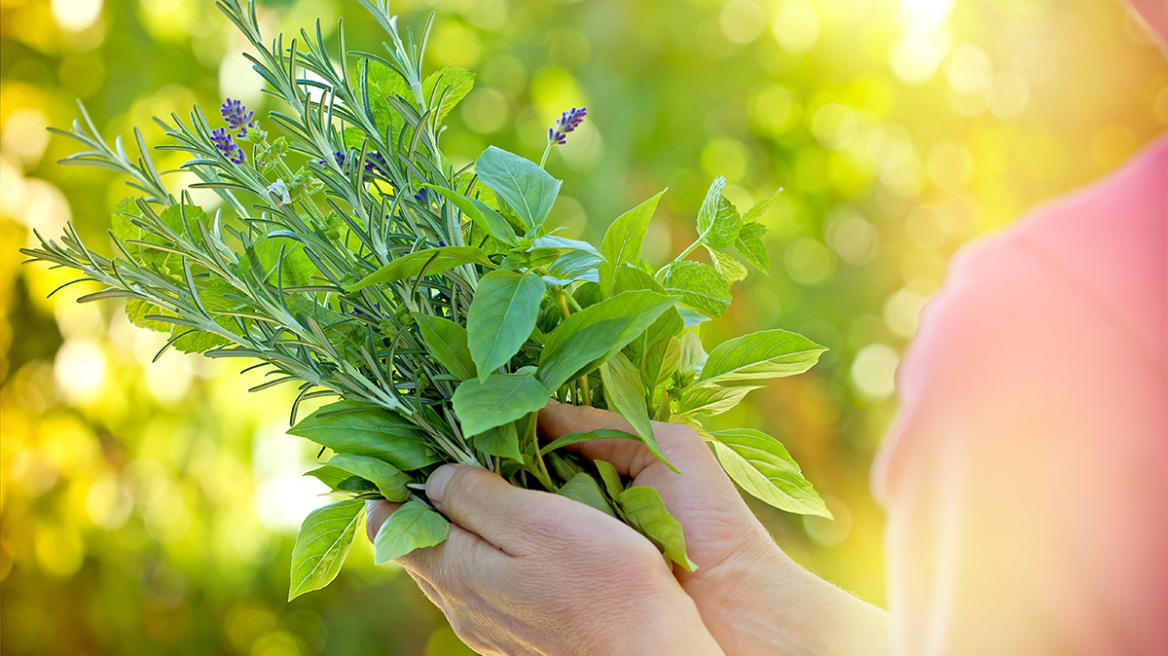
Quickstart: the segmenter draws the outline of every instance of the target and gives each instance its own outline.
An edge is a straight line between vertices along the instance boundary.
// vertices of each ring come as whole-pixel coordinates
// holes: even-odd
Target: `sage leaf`
[[[788,376],[805,372],[817,362],[819,357],[827,349],[798,334],[778,329],[773,329],[754,333],[726,341],[714,348],[710,353],[695,384],[716,383],[723,384],[731,382]]]
[[[519,443],[519,434],[513,422],[491,428],[475,435],[471,438],[476,449],[495,456],[515,460],[520,462],[524,461],[523,453]]]
[[[329,460],[328,465],[360,477],[374,484],[381,495],[387,500],[397,502],[406,500],[409,496],[410,492],[406,485],[413,480],[404,474],[400,470],[386,462],[377,458],[341,453]]]
[[[477,160],[475,169],[481,181],[512,207],[528,229],[538,226],[547,218],[562,184],[532,161],[491,145]]]
[[[458,417],[465,435],[474,436],[487,430],[519,419],[527,414],[541,409],[550,397],[550,392],[538,381],[532,372],[509,374],[493,374],[484,381],[471,379],[461,383],[455,391],[452,400],[455,412]]]
[[[538,275],[528,273],[522,274],[512,271],[498,270],[487,274],[480,280],[468,312],[467,325],[470,352],[477,369],[479,380],[483,381],[493,371],[507,362],[527,340],[535,326],[546,285]]]
[[[306,438],[336,452],[380,458],[403,471],[411,471],[441,461],[441,457],[425,440],[414,424],[391,411],[359,402],[340,401],[321,408],[289,429],[290,434]]]
[[[691,561],[686,553],[684,534],[680,523],[670,515],[656,489],[648,486],[635,486],[622,491],[616,498],[623,516],[628,523],[644,535],[662,551],[667,559],[688,571],[697,570],[697,565]]]
[[[714,268],[702,263],[686,260],[672,262],[666,270],[661,283],[668,293],[681,295],[681,303],[711,318],[721,317],[732,300],[728,282]]]
[[[738,429],[711,433],[715,440],[710,443],[715,455],[729,476],[747,492],[774,507],[794,513],[816,515],[831,519],[832,516],[810,482],[803,476],[799,467],[782,444],[772,437],[754,429]]]
[[[605,396],[610,408],[615,410],[628,421],[636,433],[655,455],[675,472],[678,471],[661,454],[653,432],[651,421],[647,412],[644,391],[638,372],[623,354],[618,352],[600,367],[601,375],[604,386]]]
[[[418,549],[437,545],[446,540],[449,534],[450,524],[442,515],[419,501],[411,500],[401,506],[384,523],[379,530],[374,541],[374,564],[382,564],[402,557]]]
[[[594,508],[606,514],[615,518],[616,514],[605,497],[599,485],[591,475],[585,472],[580,472],[572,477],[565,483],[557,489],[557,493]]]
[[[614,293],[615,274],[625,263],[639,260],[643,241],[647,231],[648,224],[656,208],[664,190],[620,216],[610,224],[601,243],[600,254],[603,259],[599,268],[599,279],[603,296],[607,298]]]
[[[591,431],[570,433],[559,438],[541,448],[541,454],[546,454],[557,449],[565,446],[582,442],[604,439],[627,439],[640,440],[640,437],[622,430],[614,429],[597,429]]]
[[[357,530],[364,518],[365,502],[349,498],[311,511],[302,524],[293,549],[291,563],[289,601],[305,593],[325,587],[336,577],[347,555]]]
[[[420,313],[413,313],[423,340],[433,357],[448,371],[459,380],[467,380],[476,376],[475,366],[469,350],[467,332],[464,327],[450,320]]]
[[[348,292],[356,291],[372,285],[398,281],[422,275],[436,275],[460,265],[472,263],[487,266],[493,266],[486,254],[475,246],[447,246],[416,251],[398,257],[356,283],[345,288]]]

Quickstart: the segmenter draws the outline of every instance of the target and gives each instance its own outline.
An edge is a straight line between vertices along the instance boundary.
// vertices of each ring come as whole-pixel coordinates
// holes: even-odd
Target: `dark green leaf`
[[[336,577],[347,554],[358,528],[362,522],[365,506],[363,501],[350,499],[328,505],[311,512],[304,521],[298,534],[292,554],[291,565],[289,601],[302,594],[323,588]]]
[[[476,161],[476,171],[481,181],[514,209],[528,229],[542,224],[550,211],[558,193],[561,183],[533,162],[491,145]]]
[[[446,540],[449,534],[449,522],[440,514],[419,501],[411,500],[400,507],[387,519],[378,532],[374,541],[375,563],[382,564],[402,557],[418,549],[434,546]]]
[[[541,448],[541,454],[546,454],[559,448],[572,444],[588,441],[604,439],[627,439],[640,440],[640,437],[622,430],[612,429],[598,429],[590,431],[570,433],[559,438]]]
[[[403,471],[411,471],[441,461],[439,456],[413,424],[392,411],[354,401],[341,401],[323,407],[301,421],[287,432],[309,439],[336,452],[375,457],[386,461]]]
[[[408,498],[410,493],[406,486],[412,479],[404,474],[397,468],[378,458],[341,453],[333,457],[328,464],[331,466],[362,478],[374,484],[383,497],[389,501],[400,502]]]
[[[470,220],[498,242],[508,246],[516,246],[518,240],[511,225],[493,209],[477,199],[467,197],[455,191],[434,185],[426,184],[422,186],[438,193],[450,201]]]
[[[357,283],[346,288],[350,293],[371,285],[397,281],[418,276],[424,271],[426,275],[436,275],[457,266],[471,263],[490,266],[491,262],[484,252],[474,246],[447,246],[412,252],[398,257]]]
[[[475,366],[469,350],[467,332],[465,328],[455,322],[431,315],[413,313],[422,337],[431,354],[449,372],[460,380],[467,380],[475,377]]]
[[[535,325],[546,286],[539,276],[531,273],[520,274],[512,271],[498,270],[485,275],[480,281],[468,312],[467,325],[469,347],[480,381],[509,360],[529,338]]]
[[[627,522],[648,538],[663,552],[667,559],[688,571],[694,571],[698,567],[687,557],[684,535],[681,524],[669,514],[659,494],[654,488],[646,486],[634,486],[623,491],[616,498],[623,516]]]
[[[714,348],[709,355],[695,384],[712,383],[724,384],[732,382],[788,376],[801,373],[811,368],[826,349],[795,333],[775,329],[754,333],[727,341]]]
[[[780,442],[762,432],[750,428],[713,432],[716,441],[711,443],[714,453],[725,470],[735,482],[752,495],[773,506],[794,513],[818,515],[831,519],[832,516],[810,482],[804,478],[798,466]]]
[[[459,385],[453,396],[453,406],[465,435],[472,436],[519,419],[529,413],[538,411],[546,404],[551,393],[530,373],[493,374],[484,381],[473,379],[465,381]]]
[[[514,423],[512,422],[486,430],[476,435],[471,438],[476,449],[495,456],[523,462],[524,458],[519,443],[518,432]]]

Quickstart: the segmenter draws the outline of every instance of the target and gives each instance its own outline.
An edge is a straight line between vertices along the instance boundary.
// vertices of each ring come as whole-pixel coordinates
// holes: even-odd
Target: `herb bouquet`
[[[174,143],[158,147],[190,154],[182,168],[202,180],[190,187],[214,190],[222,201],[212,214],[167,190],[137,129],[138,158],[103,140],[88,116],[63,133],[90,149],[63,160],[127,173],[137,196],[120,202],[112,218],[113,258],[95,253],[69,225],[60,239],[23,251],[33,259],[76,270],[103,288],[78,300],[122,299],[133,324],[170,334],[164,348],[252,360],[271,377],[252,391],[284,384],[298,385],[290,433],[318,443],[332,458],[309,473],[348,498],[311,512],[301,528],[292,557],[290,598],[327,585],[336,575],[363,520],[365,498],[405,502],[381,528],[374,543],[377,563],[444,541],[450,525],[419,493],[429,473],[445,461],[487,467],[517,485],[560,493],[623,520],[649,538],[675,564],[691,570],[681,531],[652,487],[627,487],[611,465],[586,461],[561,447],[587,439],[620,438],[640,441],[660,456],[650,420],[685,422],[703,435],[730,476],[754,496],[789,512],[829,514],[780,442],[753,429],[707,432],[699,420],[731,408],[764,379],[800,373],[813,366],[823,348],[796,334],[772,329],[729,340],[706,354],[694,330],[699,322],[722,315],[731,300],[730,285],[747,274],[731,250],[761,270],[769,265],[758,217],[774,202],[774,193],[741,215],[722,195],[723,179],[715,180],[697,214],[697,239],[675,259],[654,271],[638,255],[660,193],[615,219],[598,247],[558,235],[544,225],[562,183],[543,170],[548,153],[584,120],[585,109],[567,111],[550,131],[541,164],[491,146],[469,167],[455,170],[438,146],[444,119],[473,86],[471,72],[446,68],[422,77],[422,54],[430,24],[419,35],[399,30],[384,1],[361,0],[389,36],[381,52],[350,52],[341,28],[338,48],[329,52],[318,27],[286,43],[282,35],[266,44],[259,31],[253,0],[220,0],[217,5],[254,46],[253,67],[284,106],[263,123],[238,101],[226,101],[216,126],[198,109],[163,124]],[[551,399],[618,411],[634,430],[576,433],[542,446],[536,436],[536,413]],[[305,399],[339,398],[297,422],[297,409]],[[686,258],[701,247],[713,266]]]

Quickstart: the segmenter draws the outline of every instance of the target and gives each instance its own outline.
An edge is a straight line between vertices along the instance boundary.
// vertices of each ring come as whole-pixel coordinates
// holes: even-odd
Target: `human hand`
[[[723,654],[703,625],[697,609],[676,580],[662,556],[650,542],[624,523],[568,498],[546,492],[516,488],[484,468],[448,464],[436,470],[427,481],[426,492],[434,506],[452,521],[448,540],[437,546],[418,550],[398,560],[432,602],[443,611],[457,635],[478,653],[516,655],[669,654]],[[370,541],[399,504],[379,501],[368,503],[367,531]]]
[[[689,427],[655,421],[652,426],[661,452],[682,474],[676,474],[639,441],[623,439],[595,440],[567,446],[590,459],[607,460],[636,485],[650,485],[658,491],[671,515],[682,524],[688,556],[698,567],[693,573],[674,567],[677,580],[696,605],[707,628],[727,654],[879,654],[887,648],[887,621],[884,613],[860,601],[801,568],[778,548],[743,500],[701,437]],[[593,408],[552,403],[540,413],[540,429],[546,439],[556,439],[570,433],[606,429],[633,431],[627,422],[617,414]]]

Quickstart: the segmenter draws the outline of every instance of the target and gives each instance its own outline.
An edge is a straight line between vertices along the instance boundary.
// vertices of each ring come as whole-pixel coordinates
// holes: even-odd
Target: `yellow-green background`
[[[767,217],[773,268],[740,284],[730,313],[704,330],[706,343],[773,326],[801,331],[832,349],[812,374],[773,383],[717,424],[758,426],[783,440],[828,501],[838,520],[809,522],[759,506],[758,511],[782,545],[803,564],[876,604],[883,603],[881,514],[867,491],[869,463],[893,412],[892,375],[923,301],[940,285],[951,253],[972,238],[1007,224],[1031,206],[1106,173],[1168,125],[1168,66],[1135,22],[1112,0],[820,0],[436,0],[395,2],[404,24],[418,26],[428,11],[437,10],[428,63],[476,70],[479,86],[453,118],[443,142],[455,161],[469,161],[489,143],[537,157],[551,119],[572,105],[588,105],[590,117],[548,165],[566,184],[554,220],[593,240],[617,213],[664,187],[670,187],[646,244],[646,258],[659,262],[691,241],[695,209],[713,176],[727,175],[729,196],[743,206],[780,185],[788,191]],[[0,431],[0,652],[7,654],[463,654],[439,615],[395,567],[373,567],[369,546],[360,540],[338,581],[324,591],[286,603],[289,555],[297,522],[318,500],[313,482],[300,479],[313,454],[305,441],[284,435],[289,398],[277,392],[246,395],[254,379],[234,373],[239,366],[171,353],[149,365],[160,336],[131,328],[115,306],[75,305],[78,287],[44,299],[68,274],[18,265],[33,228],[54,237],[69,218],[92,244],[105,250],[109,211],[127,188],[105,171],[57,166],[75,146],[43,130],[72,122],[81,98],[107,136],[128,138],[137,124],[155,144],[163,137],[149,120],[199,104],[211,114],[225,95],[259,104],[259,89],[240,56],[243,44],[207,0],[0,0],[0,187]],[[322,19],[327,36],[344,14],[351,48],[377,49],[379,33],[354,0],[270,1],[260,14],[268,35]]]

